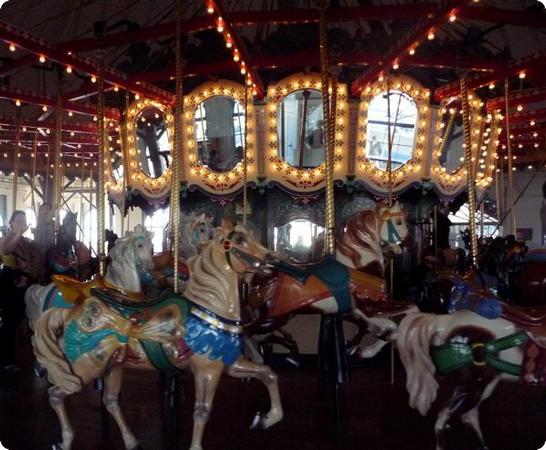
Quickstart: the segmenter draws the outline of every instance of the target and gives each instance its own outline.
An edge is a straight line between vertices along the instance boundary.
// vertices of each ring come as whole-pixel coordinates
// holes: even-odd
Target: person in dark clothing
[[[9,221],[10,229],[7,235],[0,240],[0,253],[2,257],[3,266],[0,272],[0,289],[2,293],[0,297],[0,306],[2,318],[2,326],[0,330],[0,371],[5,372],[13,372],[19,370],[15,364],[15,343],[17,330],[25,314],[25,308],[24,295],[31,278],[28,272],[28,256],[31,251],[32,241],[23,236],[28,227],[24,211],[15,211]]]

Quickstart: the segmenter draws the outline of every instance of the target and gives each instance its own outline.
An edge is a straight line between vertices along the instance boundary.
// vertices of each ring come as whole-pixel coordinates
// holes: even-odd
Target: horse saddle
[[[503,303],[503,308],[502,317],[519,325],[526,328],[532,327],[530,328],[543,327],[546,335],[546,305],[542,305],[537,307],[517,307],[509,304]]]
[[[295,279],[302,284],[306,284],[309,278],[314,276],[324,284],[336,300],[339,312],[345,312],[351,309],[352,305],[350,289],[350,280],[348,268],[344,265],[336,260],[334,256],[330,255],[325,257],[319,262],[302,266],[297,266],[281,261],[275,265],[279,272],[286,274]]]
[[[52,275],[52,279],[55,284],[60,290],[65,301],[73,304],[82,302],[87,298],[91,296],[91,288],[105,287],[106,285],[103,278],[97,275],[91,280],[86,282],[82,282],[76,278],[60,274]]]

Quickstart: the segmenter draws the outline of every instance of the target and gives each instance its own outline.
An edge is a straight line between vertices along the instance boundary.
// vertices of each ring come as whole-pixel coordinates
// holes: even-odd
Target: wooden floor
[[[285,419],[270,430],[255,432],[248,429],[255,412],[267,409],[266,391],[257,383],[226,379],[220,385],[213,413],[205,434],[205,450],[284,450],[288,449],[339,450],[421,450],[434,449],[433,417],[422,417],[408,407],[402,368],[398,366],[396,384],[387,383],[387,366],[382,363],[375,366],[353,369],[351,383],[345,387],[344,418],[343,430],[337,431],[332,426],[332,405],[317,395],[317,376],[313,369],[278,368],[285,411]],[[28,342],[22,342],[20,352],[23,369],[16,380],[3,380],[0,389],[0,442],[10,450],[46,450],[59,439],[60,431],[57,420],[47,401],[47,382],[34,376]],[[543,388],[530,388],[515,384],[504,384],[499,387],[492,398],[482,406],[483,429],[491,450],[538,450],[546,441],[546,404]],[[168,449],[168,429],[164,415],[162,386],[156,373],[127,371],[122,396],[122,405],[128,422],[146,450]],[[88,450],[124,449],[120,435],[115,425],[101,407],[99,393],[91,387],[67,400],[69,413],[76,432],[73,449]],[[191,431],[191,378],[186,376],[187,382],[180,421],[180,449],[188,449]],[[470,443],[456,450],[467,450],[473,448]],[[442,390],[440,397],[446,397],[447,391]]]

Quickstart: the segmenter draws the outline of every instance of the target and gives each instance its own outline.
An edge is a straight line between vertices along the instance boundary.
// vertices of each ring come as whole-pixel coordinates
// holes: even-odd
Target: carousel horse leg
[[[106,409],[114,419],[120,429],[126,450],[133,450],[139,448],[139,443],[127,425],[119,405],[119,394],[121,389],[123,370],[122,366],[118,366],[111,369],[104,374],[104,382],[103,403]]]
[[[478,407],[482,400],[490,396],[499,380],[498,376],[492,380],[489,378],[476,382],[471,385],[461,385],[456,388],[448,406],[439,413],[435,426],[437,445],[436,450],[444,450],[450,447],[446,444],[449,440],[446,434],[450,432],[453,437],[458,433],[453,432],[453,427],[459,425],[458,419],[461,423],[469,425],[479,442],[478,450],[488,450],[479,426],[478,413]]]
[[[396,324],[390,319],[378,317],[372,318],[366,316],[358,309],[354,308],[351,313],[352,317],[356,319],[363,319],[368,325],[368,333],[376,337],[387,336],[396,329]],[[362,350],[361,357],[368,358],[374,357],[390,341],[387,339],[383,339],[379,338]]]
[[[254,378],[262,382],[269,392],[271,406],[269,411],[264,417],[257,413],[250,429],[266,429],[279,422],[283,417],[283,411],[279,392],[277,375],[273,372],[269,366],[265,365],[257,364],[243,358],[240,358],[229,366],[225,367],[225,373],[230,376],[236,378]]]
[[[490,397],[498,383],[501,377],[497,377],[486,387],[477,405],[471,410],[464,414],[463,414],[462,418],[463,422],[472,428],[476,434],[479,440],[481,446],[480,450],[487,450],[487,446],[480,426],[479,415],[479,407],[482,401]]]
[[[52,450],[70,450],[74,436],[74,432],[67,415],[64,400],[67,395],[61,389],[56,386],[51,386],[48,391],[49,395],[49,403],[57,415],[61,426],[62,434],[62,442],[52,446]]]
[[[194,375],[195,389],[195,399],[193,419],[194,423],[190,450],[202,450],[202,440],[204,429],[209,418],[218,384],[221,377],[224,365],[221,360],[210,361],[206,356],[194,356],[190,360],[191,369]]]

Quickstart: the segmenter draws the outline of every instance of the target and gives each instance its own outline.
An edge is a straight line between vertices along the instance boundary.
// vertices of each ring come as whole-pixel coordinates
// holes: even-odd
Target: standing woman
[[[39,265],[38,261],[31,260],[40,254],[35,249],[34,242],[23,236],[28,227],[25,212],[17,209],[12,215],[9,224],[10,228],[6,236],[0,239],[0,255],[4,264],[0,272],[0,287],[2,294],[0,298],[0,307],[4,325],[0,329],[0,372],[13,372],[18,369],[15,363],[15,340],[18,327],[25,314],[24,294],[28,285],[34,281],[31,275],[33,271],[30,267]]]

